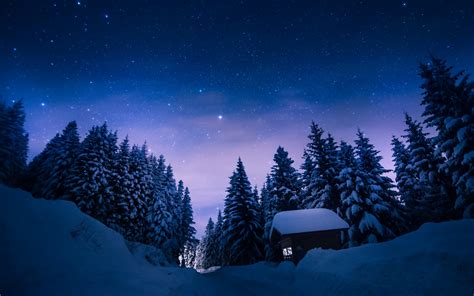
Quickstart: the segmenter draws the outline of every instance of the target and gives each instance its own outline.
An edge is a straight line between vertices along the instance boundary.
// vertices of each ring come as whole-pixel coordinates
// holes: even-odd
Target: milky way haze
[[[432,54],[445,58],[456,67],[465,67],[472,73],[474,62],[474,1],[205,1],[188,2],[172,1],[1,1],[0,14],[0,93],[5,100],[24,98],[27,114],[27,129],[30,135],[30,158],[40,152],[48,141],[71,120],[77,120],[82,138],[90,127],[107,121],[110,127],[117,130],[121,138],[128,134],[132,142],[141,144],[146,140],[153,154],[163,154],[173,166],[176,174],[191,190],[198,229],[201,234],[205,221],[222,207],[228,180],[238,157],[242,157],[252,184],[261,186],[272,164],[273,155],[278,145],[284,146],[299,167],[310,123],[313,119],[337,139],[353,140],[359,126],[382,152],[385,167],[391,168],[390,138],[403,132],[403,112],[407,111],[417,118],[421,115],[418,64]]]

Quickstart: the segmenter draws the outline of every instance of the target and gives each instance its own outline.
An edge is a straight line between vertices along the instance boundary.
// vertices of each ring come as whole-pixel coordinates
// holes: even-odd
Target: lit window
[[[284,259],[291,259],[292,257],[292,248],[290,247],[286,247],[288,248],[283,248],[283,255]]]

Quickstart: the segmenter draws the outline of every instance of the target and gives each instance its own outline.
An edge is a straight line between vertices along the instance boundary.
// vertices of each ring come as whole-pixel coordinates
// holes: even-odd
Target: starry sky
[[[215,216],[218,207],[222,207],[228,180],[238,157],[242,157],[252,183],[260,187],[271,167],[273,155],[279,145],[284,146],[299,167],[311,120],[315,121],[338,140],[353,141],[358,126],[368,135],[384,157],[383,164],[391,169],[390,137],[403,133],[403,112],[407,111],[417,119],[421,115],[418,63],[427,60],[430,54],[445,58],[457,69],[474,71],[474,2],[469,0],[383,1],[135,1],[112,0],[43,1],[5,0],[0,2],[0,97],[7,102],[23,98],[27,114],[26,128],[30,135],[30,159],[44,148],[45,144],[71,120],[77,120],[82,138],[91,126],[106,122],[123,137],[128,134],[133,143],[141,144],[146,140],[152,153],[163,154],[174,167],[176,175],[190,187],[198,230],[200,235],[209,216]]]

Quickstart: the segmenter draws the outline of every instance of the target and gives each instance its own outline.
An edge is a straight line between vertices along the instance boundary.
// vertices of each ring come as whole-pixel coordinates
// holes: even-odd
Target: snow
[[[419,230],[385,243],[372,244],[344,250],[312,250],[296,267],[289,261],[278,265],[264,262],[248,266],[224,267],[208,273],[200,274],[190,269],[154,266],[149,262],[159,262],[160,252],[146,246],[133,244],[127,249],[127,244],[119,234],[79,211],[74,204],[66,201],[35,199],[25,192],[0,186],[0,294],[5,295],[238,295],[466,295],[473,295],[474,284],[474,220],[424,224]],[[149,261],[150,254],[159,257]]]
[[[318,231],[341,229],[349,228],[348,224],[334,212],[328,209],[320,208],[309,209],[286,211],[280,212],[276,214],[273,220],[272,229],[276,229],[281,235],[299,233]]]

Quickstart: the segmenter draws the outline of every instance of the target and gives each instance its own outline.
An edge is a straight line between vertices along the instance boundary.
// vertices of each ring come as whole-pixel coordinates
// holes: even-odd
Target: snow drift
[[[419,230],[389,242],[359,247],[341,251],[317,250],[310,251],[297,267],[287,262],[277,265],[263,263],[247,266],[221,268],[214,272],[203,274],[187,269],[154,266],[149,262],[160,262],[159,252],[148,250],[140,246],[127,244],[119,234],[81,212],[70,202],[35,199],[25,192],[0,186],[0,294],[5,295],[232,295],[329,295],[381,295],[471,295],[474,291],[474,220],[467,220],[436,224],[426,224]],[[150,256],[158,257],[150,261]]]

